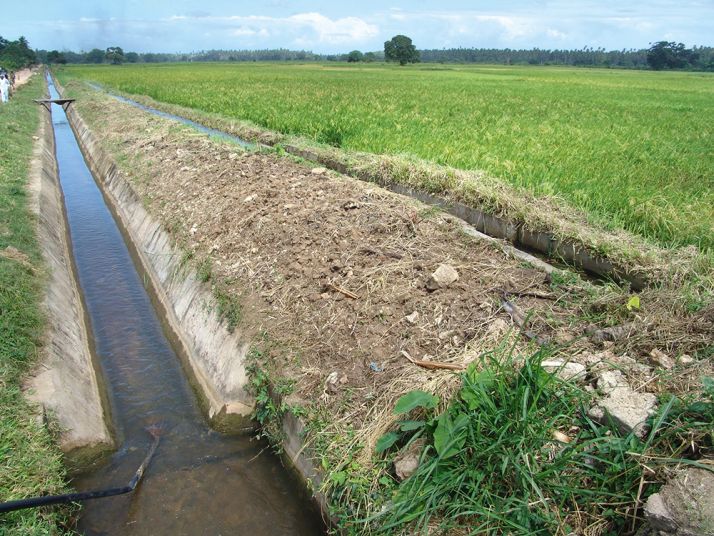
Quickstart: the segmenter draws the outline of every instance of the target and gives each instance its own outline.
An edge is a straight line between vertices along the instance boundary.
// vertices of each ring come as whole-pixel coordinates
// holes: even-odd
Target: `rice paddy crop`
[[[251,121],[270,130],[305,136],[327,144],[373,153],[406,154],[462,169],[480,169],[537,195],[558,196],[585,211],[594,222],[609,228],[624,228],[666,246],[696,245],[711,252],[714,243],[714,75],[703,73],[678,73],[538,67],[424,65],[404,68],[383,65],[351,66],[344,64],[168,64],[120,66],[72,66],[63,74],[94,80],[127,93],[147,95],[157,100]]]

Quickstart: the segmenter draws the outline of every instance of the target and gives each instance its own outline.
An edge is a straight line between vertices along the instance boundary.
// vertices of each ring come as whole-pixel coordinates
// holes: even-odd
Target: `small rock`
[[[610,371],[605,371],[600,374],[597,380],[597,386],[600,391],[605,394],[611,394],[615,389],[622,388],[630,388],[623,374],[618,370],[608,370]]]
[[[622,325],[610,327],[602,329],[598,329],[594,327],[586,329],[586,331],[592,338],[596,342],[603,343],[607,341],[616,341],[624,338],[634,331],[634,327],[632,323],[627,323]]]
[[[192,236],[198,231],[196,224],[194,224],[189,231]]]
[[[553,360],[545,360],[541,362],[541,367],[547,372],[555,375],[562,380],[568,381],[571,380],[584,378],[586,371],[586,367],[580,363],[572,362],[566,362],[560,359]]]
[[[283,206],[283,210],[291,210],[295,208],[299,205],[295,204],[289,203]]]
[[[655,534],[669,533],[678,536],[714,536],[714,474],[706,470],[695,468],[688,468],[680,473],[661,488],[659,492],[650,496],[644,508],[645,517]]]
[[[453,267],[447,264],[440,264],[437,268],[435,272],[433,272],[427,281],[426,286],[428,290],[432,291],[446,287],[455,282],[459,279],[459,274]]]
[[[325,392],[329,392],[333,394],[337,393],[338,391],[339,373],[336,371],[332,371],[328,376],[325,382]]]
[[[254,194],[246,197],[243,201],[243,203],[249,203],[253,201],[257,196]]]
[[[236,153],[230,153],[228,157],[230,161],[231,160],[234,160],[240,156]]]
[[[591,409],[589,413],[590,417],[604,424],[609,420],[613,421],[618,427],[622,433],[627,434],[633,432],[639,437],[644,437],[647,431],[645,424],[646,419],[654,412],[656,405],[656,396],[650,393],[640,393],[633,391],[628,387],[617,387],[607,397],[599,401],[599,405]]]
[[[419,316],[419,312],[418,311],[414,311],[409,315],[405,316],[405,319],[411,324],[416,324],[418,320]]]
[[[312,169],[311,170],[311,174],[316,175],[322,175],[326,173],[327,171],[328,170],[324,167],[317,167]]]
[[[33,134],[32,138],[34,141],[38,141],[40,138],[38,136],[34,136]]]
[[[672,532],[676,532],[677,528],[677,524],[673,517],[672,513],[668,509],[659,493],[655,493],[648,498],[644,511],[647,520],[651,527],[658,531]]]
[[[650,353],[650,361],[655,365],[668,370],[673,368],[674,364],[673,360],[667,355],[655,347]]]
[[[180,168],[180,171],[185,172],[190,171],[193,169],[189,166],[184,166]]]
[[[695,361],[694,358],[687,354],[682,354],[678,359],[679,364],[683,365],[687,365],[691,364]]]
[[[419,458],[424,446],[424,440],[418,439],[408,446],[404,451],[399,453],[395,459],[394,464],[395,471],[397,478],[401,481],[405,480],[411,476],[419,467]]]

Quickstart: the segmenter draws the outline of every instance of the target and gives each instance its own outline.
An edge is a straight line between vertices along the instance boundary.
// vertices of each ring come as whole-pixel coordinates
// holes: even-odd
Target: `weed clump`
[[[378,441],[377,453],[426,439],[417,471],[408,479],[384,492],[384,509],[361,521],[376,534],[426,533],[437,524],[441,530],[467,526],[473,534],[509,533],[520,534],[595,533],[633,530],[639,520],[639,510],[649,494],[657,490],[652,464],[664,460],[671,464],[699,464],[695,459],[712,453],[712,431],[714,424],[714,381],[706,378],[701,400],[669,399],[651,421],[647,438],[619,434],[616,428],[595,423],[586,416],[591,395],[543,370],[540,364],[546,354],[541,350],[521,363],[509,353],[504,357],[496,353],[485,354],[461,375],[462,386],[441,413],[435,411],[439,399],[421,391],[409,392],[398,401],[393,412],[404,416],[397,432],[389,432]]]

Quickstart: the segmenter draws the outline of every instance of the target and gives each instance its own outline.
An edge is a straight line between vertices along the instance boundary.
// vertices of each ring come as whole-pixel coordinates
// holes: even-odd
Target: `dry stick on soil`
[[[531,330],[526,329],[526,316],[522,310],[518,306],[503,298],[502,304],[505,310],[511,317],[514,323],[520,328],[522,332],[528,339],[535,340],[540,346],[547,344],[548,340],[539,336]]]
[[[557,298],[554,294],[547,292],[535,290],[531,290],[527,286],[525,289],[519,290],[507,290],[499,288],[498,290],[505,296],[530,297],[541,299],[550,300],[554,300]]]
[[[438,369],[455,370],[459,371],[465,369],[465,365],[454,364],[448,363],[443,363],[428,361],[417,360],[413,359],[407,351],[403,350],[402,349],[401,353],[404,357],[412,363],[418,366],[428,369]]]
[[[349,291],[331,283],[328,283],[328,287],[352,299],[359,299],[359,296]]]

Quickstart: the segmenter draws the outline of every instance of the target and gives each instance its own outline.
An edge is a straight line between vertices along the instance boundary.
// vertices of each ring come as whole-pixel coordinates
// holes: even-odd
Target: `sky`
[[[145,52],[190,52],[213,49],[252,49],[285,48],[323,53],[382,50],[384,41],[397,34],[408,35],[419,49],[462,47],[493,48],[563,48],[602,47],[608,50],[628,48],[647,48],[650,43],[662,40],[682,42],[688,45],[714,46],[714,0],[571,0],[483,0],[364,0],[347,2],[312,0],[113,0],[37,0],[28,2],[5,2],[1,11],[0,36],[13,40],[24,34],[33,48],[77,51],[120,46],[126,51]]]

